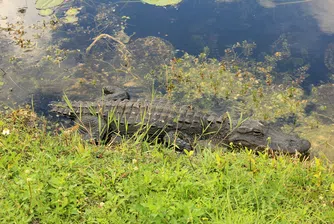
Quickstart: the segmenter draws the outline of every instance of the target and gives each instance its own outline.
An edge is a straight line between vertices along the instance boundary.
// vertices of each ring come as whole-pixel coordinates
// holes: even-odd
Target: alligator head
[[[238,125],[234,124],[235,128],[228,134],[224,141],[237,145],[241,145],[254,150],[259,151],[269,148],[275,152],[287,153],[288,154],[293,154],[297,152],[303,154],[307,153],[311,146],[310,142],[306,140],[301,138],[297,135],[293,134],[287,134],[278,129],[271,126],[273,125],[266,124],[256,120],[247,120]]]

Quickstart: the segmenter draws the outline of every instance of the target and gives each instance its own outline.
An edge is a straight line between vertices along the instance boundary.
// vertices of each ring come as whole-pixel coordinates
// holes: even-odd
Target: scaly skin
[[[236,121],[231,121],[225,116],[218,116],[214,113],[208,114],[203,113],[189,106],[180,106],[167,101],[161,100],[148,101],[143,99],[133,100],[124,97],[118,100],[109,95],[108,99],[99,99],[93,102],[86,102],[78,101],[72,102],[71,108],[64,104],[51,104],[51,111],[78,120],[81,125],[80,131],[84,136],[84,138],[102,139],[107,140],[116,133],[123,135],[134,135],[139,129],[151,137],[157,137],[163,141],[170,143],[176,143],[179,149],[192,149],[194,140],[209,140],[215,145],[228,145],[232,143],[237,146],[241,145],[250,149],[257,150],[262,150],[269,148],[275,152],[279,152],[291,154],[298,152],[302,154],[307,153],[310,147],[309,141],[302,139],[296,135],[286,134],[280,130],[274,128],[270,125],[256,120],[246,120],[240,124]],[[108,91],[107,94],[115,94]]]

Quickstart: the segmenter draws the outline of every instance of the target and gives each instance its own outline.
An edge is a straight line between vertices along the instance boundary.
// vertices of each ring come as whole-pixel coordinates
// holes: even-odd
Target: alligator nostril
[[[292,139],[290,139],[289,144],[291,146],[292,146],[296,145],[296,141]]]

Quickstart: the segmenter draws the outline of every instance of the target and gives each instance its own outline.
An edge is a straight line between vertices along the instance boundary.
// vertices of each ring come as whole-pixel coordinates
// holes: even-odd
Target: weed
[[[0,133],[7,128],[10,134],[0,135],[0,207],[0,222],[5,223],[179,223],[328,223],[334,223],[333,214],[333,165],[321,159],[310,161],[300,161],[296,158],[281,156],[269,159],[266,153],[256,156],[250,152],[224,153],[223,149],[212,152],[204,148],[200,154],[180,156],[159,144],[149,144],[130,141],[126,141],[111,150],[106,150],[109,146],[86,144],[74,132],[68,136],[62,134],[54,136],[35,126],[26,126],[17,115],[14,121],[11,114],[1,114]],[[103,156],[95,157],[102,152]],[[70,141],[64,140],[71,137]]]

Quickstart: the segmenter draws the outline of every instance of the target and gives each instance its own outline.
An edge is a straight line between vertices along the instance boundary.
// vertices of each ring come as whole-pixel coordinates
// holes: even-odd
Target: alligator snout
[[[228,142],[238,143],[249,148],[256,150],[261,150],[269,148],[276,152],[280,152],[284,153],[293,154],[297,152],[303,154],[307,153],[311,146],[309,141],[301,138],[296,134],[287,134],[279,129],[272,126],[268,124],[254,120],[247,120],[240,125],[241,126],[236,126],[235,130],[229,134],[228,138]]]
[[[303,139],[299,139],[299,141],[294,140],[290,140],[288,148],[290,149],[289,152],[289,153],[293,153],[297,152],[302,153],[302,154],[307,152],[310,148],[311,147],[311,143],[307,140]]]
[[[300,138],[298,135],[294,135],[290,136],[286,134],[281,133],[281,137],[278,139],[273,139],[272,143],[270,144],[270,148],[275,151],[286,153],[293,154],[297,152],[303,154],[307,153],[309,150],[311,146],[311,144],[308,140]]]

